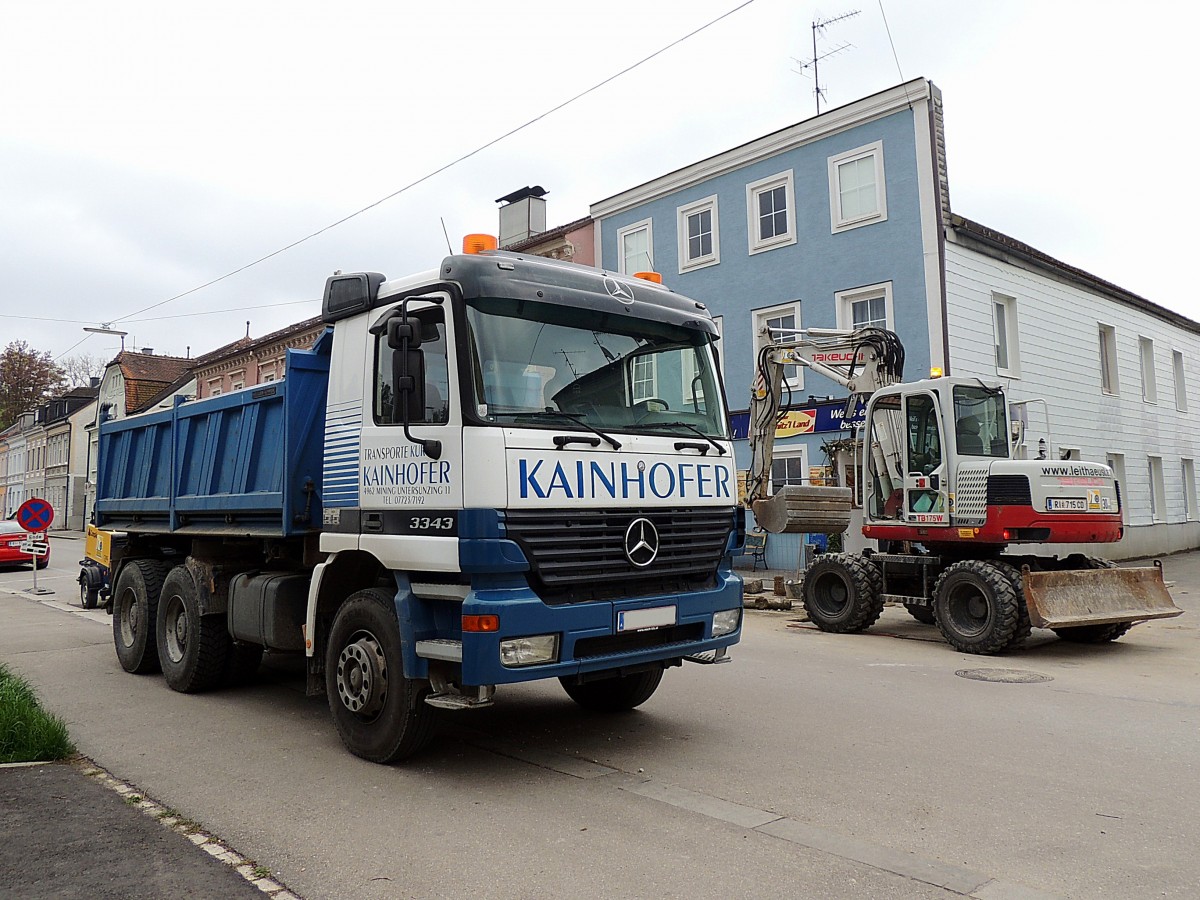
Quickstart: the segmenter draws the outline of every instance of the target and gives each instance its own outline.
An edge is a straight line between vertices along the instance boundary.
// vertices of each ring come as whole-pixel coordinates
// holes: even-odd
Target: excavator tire
[[[1021,571],[1015,566],[1010,563],[997,560],[996,565],[1006,574],[1013,586],[1016,593],[1018,608],[1018,626],[1005,650],[1013,649],[1019,646],[1031,635],[1032,626],[1028,609],[1023,591]]]
[[[882,589],[882,577],[875,565],[861,555],[846,553],[820,554],[808,567],[803,580],[802,601],[809,618],[820,630],[832,633],[852,633],[864,631],[878,619],[883,610]]]
[[[1098,644],[1114,641],[1121,637],[1133,627],[1134,621],[1052,629],[1061,640],[1075,643]],[[1109,559],[1097,558],[1087,558],[1088,568],[1099,569],[1117,568],[1117,564]]]
[[[942,635],[955,649],[965,653],[989,655],[999,654],[1009,648],[1021,629],[1021,608],[1014,585],[1002,564],[986,560],[968,560],[955,563],[945,569],[935,585],[934,607],[937,624]]]
[[[923,624],[930,625],[936,624],[935,616],[932,606],[918,603],[905,603],[904,605],[909,614],[917,621]]]

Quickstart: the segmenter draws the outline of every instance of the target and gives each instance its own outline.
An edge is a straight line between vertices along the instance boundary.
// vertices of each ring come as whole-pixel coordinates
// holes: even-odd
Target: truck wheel
[[[932,606],[915,603],[904,603],[906,609],[913,618],[922,624],[931,625],[935,625],[935,618]]]
[[[568,696],[583,708],[601,712],[614,712],[631,710],[648,700],[658,687],[663,677],[663,668],[622,676],[617,676],[579,683],[575,683],[568,679],[559,679]]]
[[[943,637],[955,648],[964,653],[995,655],[1007,649],[1020,629],[1021,616],[1015,588],[1004,568],[990,561],[971,560],[954,563],[943,572],[935,586],[935,618]]]
[[[155,634],[157,608],[166,570],[165,565],[157,560],[140,559],[124,566],[113,590],[113,627],[115,650],[125,672],[137,674],[156,672],[160,669]]]
[[[164,581],[157,612],[156,631],[160,664],[166,681],[173,690],[186,693],[200,692],[215,687],[223,676],[231,642],[226,627],[225,614],[200,615],[198,594],[193,577],[185,566],[179,565],[171,570]]]
[[[883,602],[880,596],[882,582],[879,570],[864,557],[849,553],[821,554],[805,571],[802,589],[803,604],[809,618],[820,630],[833,633],[845,633],[860,632],[870,627],[882,614]]]
[[[1121,622],[1117,623],[1080,626],[1052,629],[1059,638],[1066,641],[1077,643],[1097,644],[1109,642],[1116,640],[1128,632],[1135,622]]]
[[[392,597],[386,590],[371,588],[353,593],[339,609],[330,630],[325,669],[327,698],[335,725],[344,744],[351,753],[369,761],[386,764],[411,756],[424,747],[432,737],[435,718],[433,708],[423,702],[429,687],[423,682],[406,678],[404,674],[400,635]]]

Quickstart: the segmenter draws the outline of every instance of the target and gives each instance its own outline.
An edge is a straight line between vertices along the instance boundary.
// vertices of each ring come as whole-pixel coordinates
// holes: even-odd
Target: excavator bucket
[[[1163,580],[1161,565],[1157,560],[1153,566],[1133,568],[1108,568],[1056,571],[1031,571],[1026,567],[1022,569],[1024,594],[1032,625],[1047,628],[1056,628],[1140,621],[1178,616],[1183,612],[1174,605]]]
[[[848,488],[817,486],[787,486],[768,499],[754,501],[751,506],[758,525],[768,533],[816,533],[837,534],[846,531],[850,520],[852,491]]]

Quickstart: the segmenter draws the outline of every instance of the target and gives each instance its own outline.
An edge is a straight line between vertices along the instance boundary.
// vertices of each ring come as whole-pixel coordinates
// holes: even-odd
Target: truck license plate
[[[638,631],[662,627],[676,624],[676,605],[669,605],[660,607],[622,611],[618,612],[617,627],[617,632]]]
[[[1047,511],[1087,511],[1088,509],[1086,498],[1047,498]]]

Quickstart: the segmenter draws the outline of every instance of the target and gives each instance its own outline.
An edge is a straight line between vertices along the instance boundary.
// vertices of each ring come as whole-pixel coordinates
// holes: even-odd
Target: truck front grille
[[[669,509],[627,509],[509,510],[504,515],[505,534],[519,545],[531,564],[530,585],[547,604],[561,604],[709,589],[716,584],[716,570],[736,522],[733,508]],[[657,556],[647,567],[637,567],[625,555],[625,534],[633,521],[643,517],[652,522],[660,538]]]

